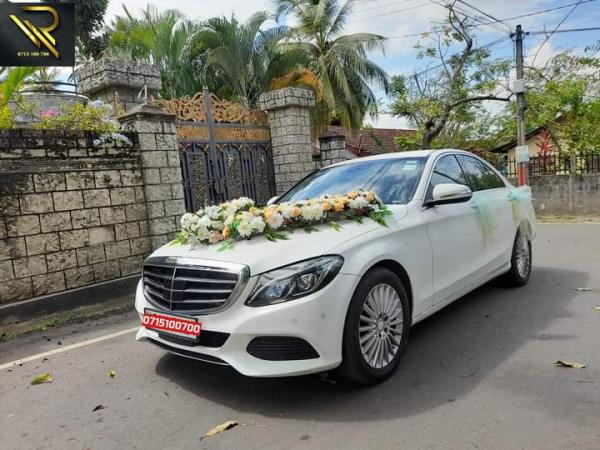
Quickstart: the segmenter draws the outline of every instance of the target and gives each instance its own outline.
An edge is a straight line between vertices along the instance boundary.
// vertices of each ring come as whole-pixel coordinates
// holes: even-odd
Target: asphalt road
[[[541,225],[535,247],[534,273],[527,287],[509,290],[492,282],[413,328],[409,347],[397,374],[385,383],[369,389],[329,381],[318,376],[282,379],[249,379],[227,368],[215,367],[172,356],[148,344],[134,342],[133,332],[0,371],[0,449],[111,449],[141,448],[214,449],[389,449],[469,449],[600,449],[600,313],[592,308],[600,303],[600,225]],[[0,345],[0,364],[117,332],[138,325],[134,316],[125,315],[39,333]],[[201,439],[209,429],[227,420],[236,420],[240,425],[217,436]],[[51,372],[54,382],[31,387],[29,382],[42,372]],[[583,362],[587,369],[554,368],[555,360]],[[114,379],[107,375],[109,369],[116,372]],[[593,288],[589,291],[578,291],[574,288]]]

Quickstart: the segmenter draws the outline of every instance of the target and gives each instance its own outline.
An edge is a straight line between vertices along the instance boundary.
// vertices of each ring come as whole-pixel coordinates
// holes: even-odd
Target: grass
[[[599,214],[581,215],[539,215],[537,219],[539,223],[600,223],[600,212]]]

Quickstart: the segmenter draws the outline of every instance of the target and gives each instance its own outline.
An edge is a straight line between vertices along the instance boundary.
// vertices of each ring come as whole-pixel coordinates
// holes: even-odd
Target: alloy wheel
[[[359,335],[361,351],[365,362],[370,366],[377,369],[385,368],[394,358],[397,354],[402,337],[403,323],[403,309],[400,297],[395,288],[388,284],[378,284],[371,289],[364,302],[359,321]]]
[[[526,237],[521,233],[520,233],[518,238],[515,258],[518,272],[521,277],[526,278],[530,269],[530,259],[531,257],[529,243]]]

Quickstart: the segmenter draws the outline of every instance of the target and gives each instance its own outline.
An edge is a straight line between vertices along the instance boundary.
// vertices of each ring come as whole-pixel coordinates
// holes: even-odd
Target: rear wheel
[[[532,261],[532,247],[530,242],[522,231],[518,230],[513,246],[511,258],[511,269],[504,275],[504,280],[510,285],[518,287],[523,286],[527,283],[531,275]]]
[[[367,273],[359,284],[350,303],[345,324],[343,346],[343,361],[338,371],[342,377],[363,384],[376,384],[382,382],[394,373],[407,344],[411,318],[408,297],[400,279],[394,273],[382,268],[375,268]]]

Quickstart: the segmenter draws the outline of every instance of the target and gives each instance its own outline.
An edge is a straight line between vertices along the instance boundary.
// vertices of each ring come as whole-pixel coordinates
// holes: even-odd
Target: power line
[[[570,29],[556,30],[552,33],[555,34],[573,32],[578,32],[595,31],[600,30],[600,27],[589,27],[587,28],[580,28]],[[534,35],[547,34],[547,31],[531,31],[533,32],[529,32],[529,34]]]
[[[503,37],[494,41],[488,43],[480,47],[479,49],[485,49],[490,48],[501,43],[511,39],[511,37],[509,36],[503,36]],[[422,75],[430,71],[435,70],[444,66],[445,65],[441,63],[431,67],[423,70],[416,73],[412,75],[414,77]]]
[[[497,31],[504,33],[504,29],[499,28],[496,24],[496,22],[486,22],[478,17],[470,15],[466,11],[461,8],[459,8],[455,5],[450,5],[449,1],[446,3],[440,3],[434,0],[429,0],[433,3],[444,8],[448,8],[451,7],[454,12],[459,14],[470,19],[474,22],[476,22],[480,25],[475,25],[475,27],[481,25],[487,25]]]
[[[491,19],[495,22],[500,23],[507,27],[509,31],[513,32],[512,31],[512,27],[501,20],[495,17],[476,7],[475,7],[463,0],[456,0],[459,2],[465,5]]]
[[[392,11],[388,11],[388,12],[371,16],[360,18],[360,19],[348,22],[348,24],[352,24],[363,21],[368,20],[379,17],[386,16],[397,13],[401,12],[420,8],[428,5],[428,3],[425,3],[417,5],[410,7],[408,7]]]
[[[368,11],[377,10],[400,4],[405,4],[410,3],[415,1],[417,0],[398,0],[400,1],[395,1],[390,3],[378,5],[378,6],[367,8],[362,8],[358,11],[356,12],[360,13]]]
[[[511,17],[500,19],[502,21],[508,21],[522,18],[527,17],[543,14],[571,7],[578,4],[580,5],[597,1],[599,0],[584,0],[584,1],[572,3],[556,7],[528,13],[523,14]]]
[[[531,65],[534,66],[535,62],[536,59],[540,51],[552,36],[558,29],[568,18],[582,2],[584,0],[579,0],[557,25],[552,32],[548,35],[546,37],[542,43],[538,48],[532,61]]]

